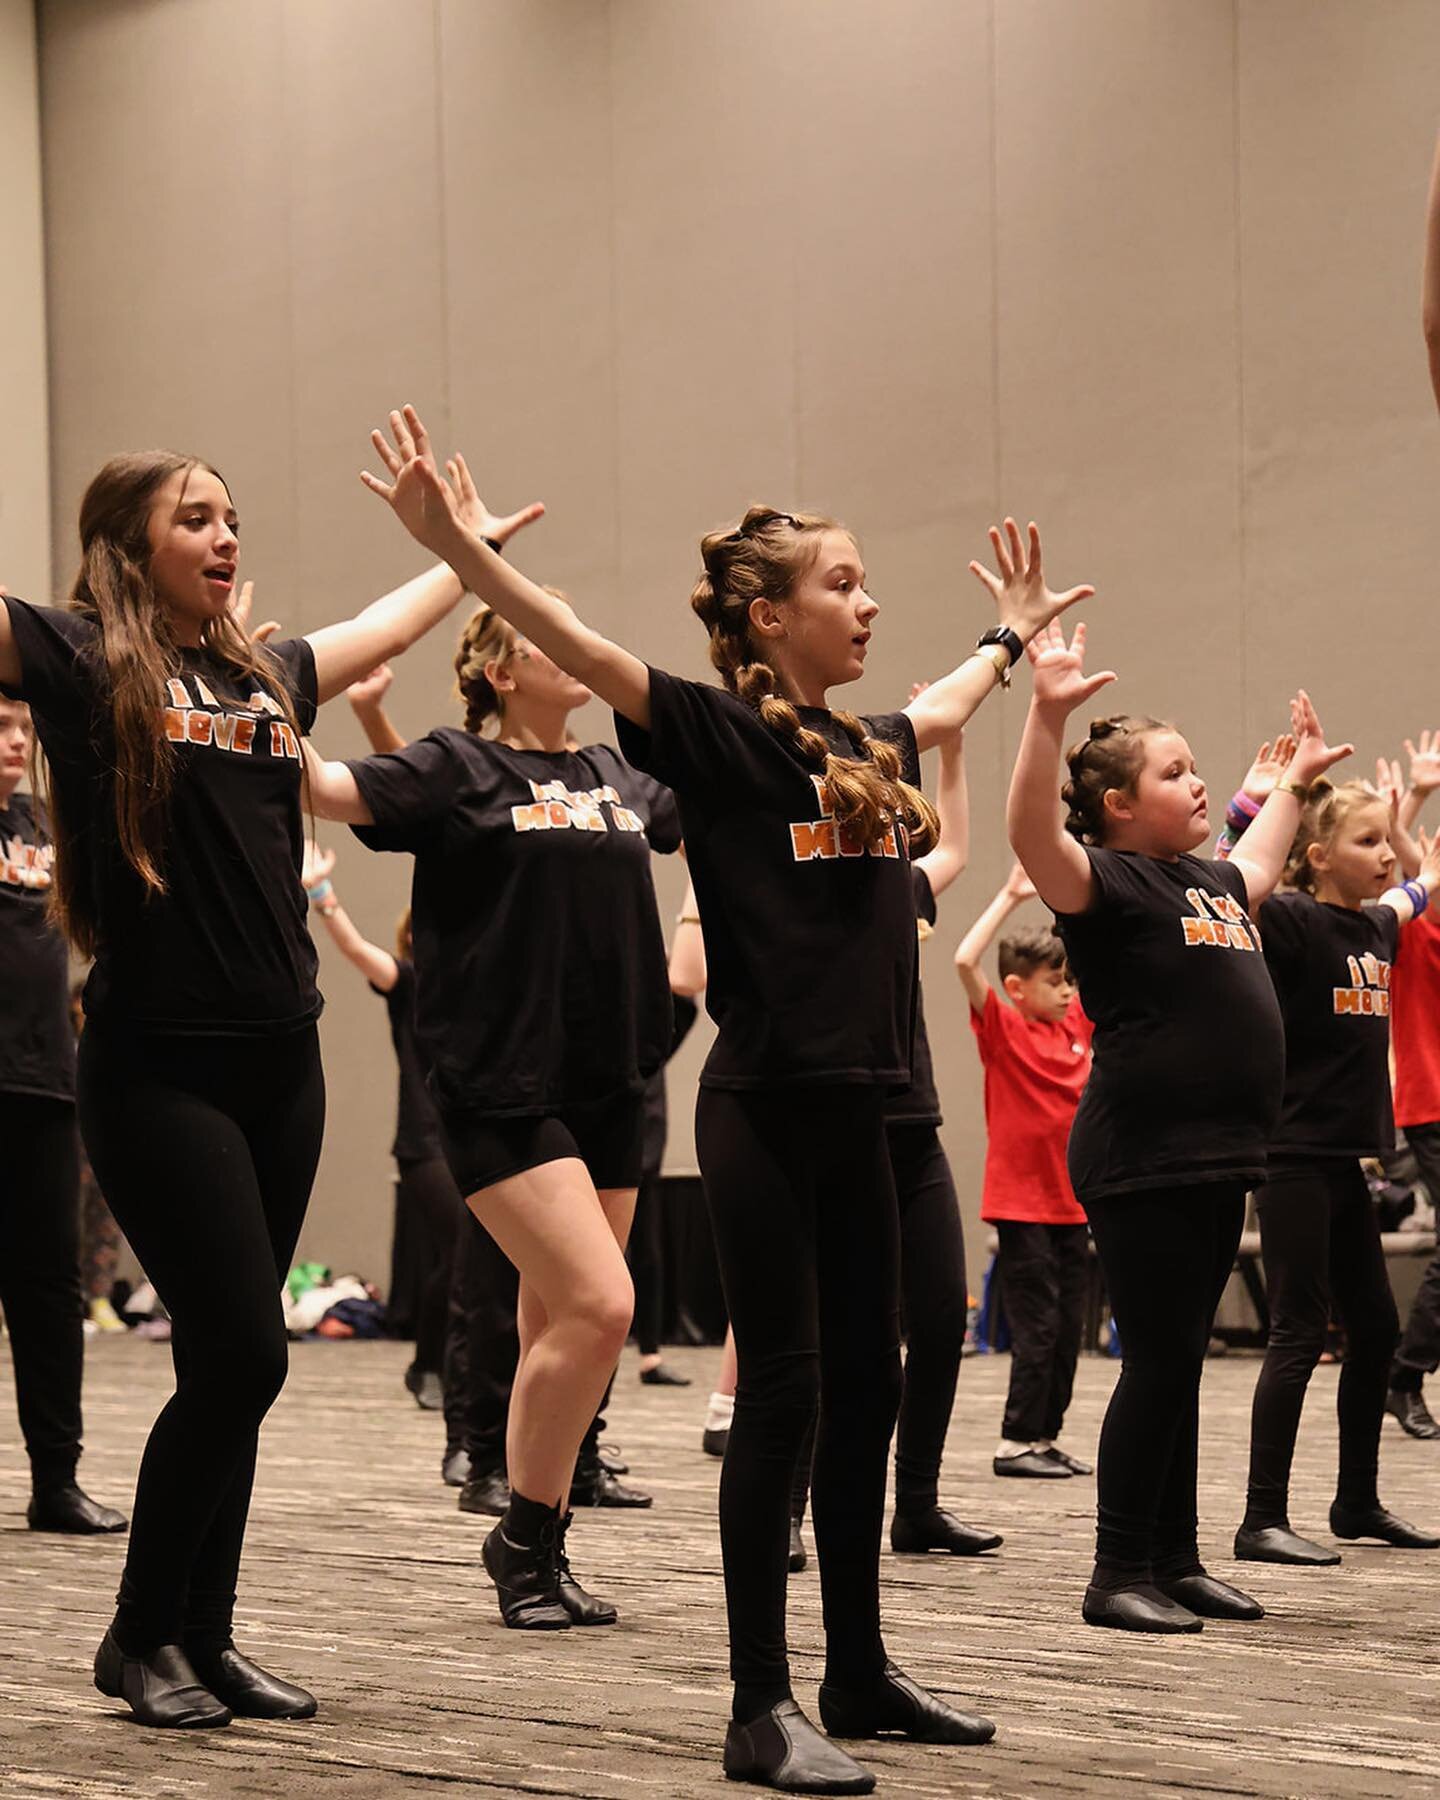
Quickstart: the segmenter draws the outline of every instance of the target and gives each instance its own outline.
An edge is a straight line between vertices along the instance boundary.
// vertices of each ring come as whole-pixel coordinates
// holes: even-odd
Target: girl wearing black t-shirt
[[[124,1516],[93,1501],[75,1481],[80,1456],[84,1310],[80,1269],[80,1179],[74,1098],[75,1039],[69,1016],[69,958],[64,940],[49,918],[47,904],[54,854],[41,809],[30,794],[16,791],[27,772],[35,734],[29,710],[18,701],[0,701],[0,1025],[0,1142],[5,1145],[6,1179],[0,1197],[0,1300],[11,1341],[17,1408],[31,1471],[32,1495],[26,1516],[31,1529],[82,1534],[123,1531]]]
[[[696,1141],[739,1355],[737,1403],[721,1483],[721,1526],[735,1696],[724,1761],[731,1776],[798,1792],[870,1792],[874,1778],[818,1733],[792,1700],[784,1628],[790,1485],[803,1433],[823,1394],[813,1493],[828,1651],[820,1714],[833,1736],[868,1737],[894,1731],[930,1741],[981,1742],[993,1734],[991,1722],[957,1713],[887,1661],[879,1621],[878,1572],[886,1467],[900,1383],[896,1201],[884,1125],[885,1093],[910,1081],[916,961],[915,904],[907,856],[934,841],[934,812],[916,789],[919,751],[956,733],[1008,669],[1023,640],[1089,589],[1054,596],[1044,582],[1038,539],[993,533],[1002,575],[983,573],[998,602],[1002,628],[902,712],[868,720],[828,710],[827,689],[860,678],[876,611],[853,537],[829,520],[753,507],[737,527],[703,540],[704,573],[691,598],[724,688],[684,681],[646,666],[496,558],[455,516],[451,495],[423,458],[404,445],[390,464],[394,485],[366,477],[412,533],[433,546],[532,643],[613,707],[626,754],[676,790],[708,951],[707,1005],[719,1032],[701,1080]]]
[[[260,1423],[284,1381],[287,1351],[279,1291],[297,1239],[319,1152],[324,1098],[315,1024],[320,1004],[301,888],[301,741],[320,704],[447,616],[463,591],[449,569],[436,569],[311,637],[259,645],[239,627],[235,597],[238,517],[224,480],[199,460],[156,451],[111,459],[90,484],[80,510],[82,561],[68,607],[50,611],[8,597],[0,611],[0,687],[30,702],[47,762],[56,842],[55,909],[73,945],[93,957],[78,1071],[79,1120],[96,1177],[172,1319],[177,1388],[154,1424],[142,1462],[118,1611],[96,1657],[95,1682],[150,1726],[225,1726],[234,1714],[299,1718],[315,1711],[314,1696],[257,1668],[234,1648],[231,1623]],[[491,519],[458,465],[465,514],[498,542],[539,511]]]
[[[412,921],[417,979],[416,1035],[458,1190],[519,1271],[519,1356],[506,1427],[510,1504],[483,1549],[507,1626],[552,1629],[614,1622],[616,1609],[585,1594],[569,1571],[565,1543],[577,1454],[614,1370],[632,1319],[633,1293],[624,1255],[642,1166],[644,1085],[670,1052],[671,1008],[649,850],[676,851],[681,833],[672,795],[605,745],[575,746],[569,717],[591,694],[487,606],[469,621],[455,663],[467,726],[441,728],[401,750],[348,763],[312,765],[311,789],[317,814],[352,824],[368,847],[414,854]]]
[[[1007,823],[1013,848],[1042,898],[1051,906],[1094,1031],[1094,1062],[1069,1141],[1069,1172],[1091,1228],[1119,1329],[1124,1364],[1106,1415],[1099,1449],[1097,1559],[1082,1611],[1089,1624],[1152,1632],[1199,1631],[1204,1617],[1255,1618],[1263,1611],[1252,1599],[1206,1575],[1198,1555],[1196,1492],[1199,1382],[1215,1309],[1234,1264],[1248,1187],[1263,1175],[1284,1079],[1284,1027],[1249,912],[1269,896],[1283,867],[1304,787],[1351,750],[1330,748],[1304,693],[1291,704],[1297,746],[1287,781],[1277,784],[1232,860],[1208,863],[1192,854],[1207,835],[1206,793],[1186,742],[1173,727],[1145,718],[1101,718],[1068,754],[1067,817],[1056,806],[1065,722],[1114,675],[1083,673],[1084,626],[1069,645],[1057,625],[1033,639],[1034,691],[1010,789]]]
[[[1341,1556],[1292,1531],[1288,1514],[1289,1474],[1308,1382],[1322,1351],[1333,1304],[1347,1338],[1338,1391],[1339,1469],[1330,1527],[1342,1539],[1374,1538],[1406,1548],[1440,1548],[1440,1537],[1420,1531],[1381,1507],[1377,1490],[1379,1446],[1390,1364],[1400,1333],[1376,1218],[1359,1159],[1393,1151],[1395,1138],[1388,1062],[1390,975],[1402,926],[1424,909],[1440,881],[1440,845],[1425,845],[1416,880],[1391,887],[1396,862],[1388,801],[1364,782],[1313,789],[1286,870],[1286,888],[1263,904],[1258,922],[1285,1024],[1286,1075],[1282,1110],[1271,1141],[1266,1182],[1255,1193],[1271,1321],[1268,1345],[1254,1395],[1247,1511],[1234,1545],[1241,1559],[1316,1566],[1337,1564]]]

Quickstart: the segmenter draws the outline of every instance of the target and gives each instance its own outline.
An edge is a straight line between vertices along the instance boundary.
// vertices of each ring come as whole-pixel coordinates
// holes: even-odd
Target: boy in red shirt
[[[981,1214],[998,1232],[997,1276],[1012,1340],[1012,1364],[1001,1442],[993,1462],[995,1475],[1054,1479],[1092,1473],[1091,1467],[1060,1450],[1056,1441],[1070,1400],[1081,1336],[1088,1259],[1087,1224],[1067,1174],[1066,1151],[1070,1128],[1091,1067],[1091,1027],[1078,998],[1060,941],[1047,926],[1020,931],[999,940],[999,969],[1006,1005],[980,968],[980,959],[1006,918],[1036,892],[1017,862],[1003,888],[967,934],[956,953],[956,967],[970,1002],[972,1026],[984,1068],[988,1144]]]

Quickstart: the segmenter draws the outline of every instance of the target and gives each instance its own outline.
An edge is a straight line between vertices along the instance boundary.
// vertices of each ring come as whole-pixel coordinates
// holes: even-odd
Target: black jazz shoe
[[[587,1465],[577,1464],[569,1496],[570,1508],[594,1506],[631,1509],[648,1508],[653,1505],[653,1496],[623,1482],[597,1459]]]
[[[445,1485],[460,1488],[464,1487],[471,1477],[471,1466],[468,1452],[463,1448],[447,1450],[442,1462],[442,1480]]]
[[[792,1573],[803,1571],[807,1565],[808,1557],[801,1530],[801,1520],[791,1517],[789,1528],[788,1571]]]
[[[128,1521],[120,1512],[96,1503],[72,1480],[62,1483],[35,1489],[27,1509],[27,1523],[31,1530],[81,1535],[117,1533],[127,1530]]]
[[[1335,1536],[1347,1540],[1376,1539],[1395,1547],[1417,1549],[1440,1549],[1440,1537],[1422,1530],[1399,1518],[1378,1504],[1362,1509],[1343,1508],[1338,1502],[1331,1506],[1329,1518],[1330,1527]]]
[[[237,1717],[298,1720],[313,1717],[319,1707],[313,1694],[264,1670],[229,1645],[218,1650],[194,1649],[190,1654],[191,1663],[204,1686]]]
[[[793,1699],[787,1699],[749,1723],[730,1722],[726,1732],[723,1765],[727,1778],[792,1793],[834,1795],[871,1794],[876,1778],[818,1732]]]
[[[892,1662],[886,1662],[882,1675],[863,1689],[853,1690],[823,1682],[818,1692],[821,1721],[832,1737],[855,1739],[897,1735],[926,1743],[977,1745],[989,1742],[995,1733],[995,1722],[982,1716],[962,1713],[909,1678]]]
[[[138,1723],[154,1728],[191,1729],[225,1727],[231,1722],[233,1712],[202,1684],[179,1644],[164,1644],[142,1657],[124,1657],[114,1639],[113,1632],[107,1631],[94,1659],[94,1684],[101,1694],[125,1700]]]
[[[502,1618],[506,1626],[517,1629],[544,1630],[568,1629],[573,1622],[559,1591],[559,1518],[552,1516],[539,1531],[539,1541],[533,1545],[518,1544],[506,1534],[504,1519],[486,1537],[481,1553],[484,1565],[496,1585]]]
[[[1258,1527],[1241,1526],[1237,1531],[1233,1547],[1235,1559],[1301,1566],[1326,1567],[1338,1565],[1342,1560],[1340,1555],[1292,1531],[1287,1523]]]
[[[1252,1621],[1264,1617],[1264,1607],[1249,1595],[1204,1573],[1200,1572],[1165,1580],[1157,1580],[1156,1584],[1165,1596],[1201,1619]]]
[[[491,1469],[472,1474],[462,1487],[457,1499],[458,1509],[469,1513],[503,1517],[510,1502],[509,1485],[503,1470]]]
[[[651,1368],[641,1371],[639,1379],[643,1384],[673,1387],[687,1387],[692,1385],[691,1379],[675,1372],[662,1363]]]
[[[1430,1413],[1422,1393],[1417,1391],[1404,1391],[1391,1389],[1386,1396],[1386,1410],[1396,1418],[1404,1432],[1418,1440],[1440,1440],[1440,1425]]]
[[[1114,1591],[1088,1587],[1082,1605],[1082,1618],[1089,1625],[1144,1633],[1165,1634],[1200,1632],[1204,1621],[1186,1606],[1172,1599],[1152,1584],[1144,1583]]]
[[[891,1528],[891,1547],[898,1554],[922,1554],[937,1550],[956,1555],[974,1556],[999,1548],[1004,1541],[1001,1534],[962,1523],[950,1513],[936,1506],[915,1512],[896,1511]]]
[[[574,1514],[567,1513],[559,1523],[557,1535],[559,1576],[558,1591],[561,1603],[573,1624],[583,1626],[603,1626],[617,1623],[618,1611],[612,1603],[595,1597],[584,1590],[573,1575],[566,1550],[566,1535]]]

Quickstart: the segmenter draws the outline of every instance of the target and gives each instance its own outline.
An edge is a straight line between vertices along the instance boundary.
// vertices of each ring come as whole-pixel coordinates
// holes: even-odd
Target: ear
[[[516,686],[513,677],[508,670],[508,658],[491,658],[485,665],[483,671],[485,678],[497,693],[513,691]]]
[[[773,641],[785,635],[785,627],[777,602],[763,597],[752,601],[747,610],[747,618],[752,630],[759,636]]]
[[[1001,983],[1003,990],[1013,1003],[1020,999],[1024,991],[1024,979],[1019,975],[1013,972],[1004,976]]]
[[[1107,820],[1114,822],[1128,822],[1134,818],[1134,798],[1123,790],[1111,788],[1106,790],[1102,798],[1102,808]]]
[[[1306,848],[1304,858],[1311,870],[1321,874],[1329,868],[1329,859],[1325,846],[1317,841],[1309,844]]]

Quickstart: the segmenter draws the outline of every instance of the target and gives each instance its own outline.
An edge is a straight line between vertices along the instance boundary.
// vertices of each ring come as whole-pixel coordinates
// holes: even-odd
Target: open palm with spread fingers
[[[1033,673],[1033,699],[1036,706],[1065,716],[1086,702],[1102,688],[1117,679],[1115,672],[1108,670],[1087,675],[1084,671],[1086,628],[1083,623],[1077,624],[1069,644],[1059,622],[1051,622],[1038,631],[1027,647]]]
[[[1308,785],[1340,761],[1353,754],[1354,746],[1348,743],[1337,747],[1329,746],[1315,708],[1307,692],[1301,689],[1290,702],[1291,728],[1297,747],[1290,768],[1290,775],[1298,783]]]
[[[445,463],[450,483],[458,499],[458,513],[461,520],[476,535],[503,546],[520,530],[542,517],[545,511],[544,502],[533,502],[510,515],[501,516],[491,513],[479,496],[463,456],[458,452]],[[381,437],[382,454],[386,447]]]
[[[490,538],[503,545],[512,534],[542,515],[544,506],[537,502],[507,517],[491,514],[480,499],[462,456],[449,461],[450,480],[438,470],[426,428],[413,407],[408,405],[388,415],[392,442],[378,429],[371,433],[372,443],[393,480],[388,483],[367,470],[361,473],[362,482],[387,503],[409,533],[434,553],[446,559],[465,535]]]
[[[1069,607],[1095,593],[1093,586],[1081,585],[1057,594],[1050,590],[1044,574],[1040,533],[1033,520],[1024,539],[1014,518],[1006,518],[1003,529],[992,525],[988,533],[995,555],[998,575],[976,560],[968,566],[995,599],[1000,626],[1012,629],[1027,645],[1037,632]]]
[[[1410,784],[1417,794],[1428,795],[1440,787],[1440,729],[1433,731],[1422,730],[1418,746],[1408,738],[1404,742],[1404,748],[1410,760]]]

